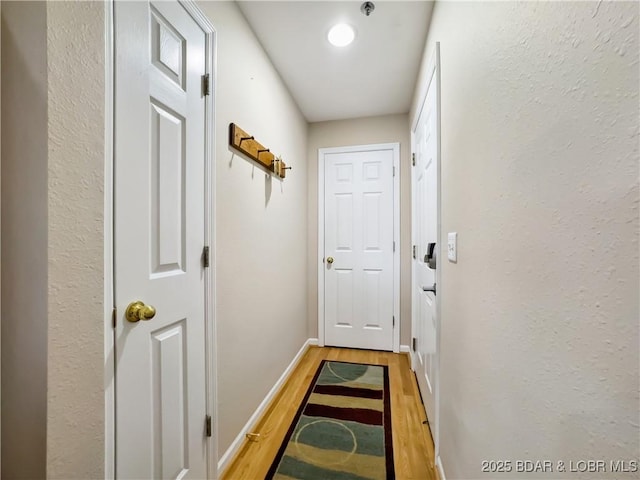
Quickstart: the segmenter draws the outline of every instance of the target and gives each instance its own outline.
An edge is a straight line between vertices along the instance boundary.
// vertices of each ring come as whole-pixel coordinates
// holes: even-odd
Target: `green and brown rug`
[[[385,366],[338,362],[325,360],[321,364],[266,477],[277,480],[386,480],[394,478],[394,474],[388,370]]]

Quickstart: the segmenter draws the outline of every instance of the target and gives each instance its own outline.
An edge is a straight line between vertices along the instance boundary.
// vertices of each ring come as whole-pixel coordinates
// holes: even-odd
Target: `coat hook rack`
[[[275,156],[270,150],[255,140],[254,136],[250,135],[234,123],[230,123],[229,128],[229,145],[234,149],[260,165],[280,178],[284,179],[286,176],[286,171],[292,168],[286,165],[279,156]]]

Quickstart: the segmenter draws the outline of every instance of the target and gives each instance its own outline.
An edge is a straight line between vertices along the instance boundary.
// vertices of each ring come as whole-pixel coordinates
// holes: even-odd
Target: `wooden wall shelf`
[[[280,157],[275,156],[269,149],[260,143],[251,135],[233,123],[229,124],[229,145],[235,150],[241,153],[250,159],[256,162],[283,180],[286,176],[286,171],[292,168],[287,166]]]

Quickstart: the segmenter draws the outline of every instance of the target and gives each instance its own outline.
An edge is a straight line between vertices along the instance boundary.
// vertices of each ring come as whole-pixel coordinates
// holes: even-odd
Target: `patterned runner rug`
[[[320,366],[265,479],[286,480],[387,480],[395,478],[394,474],[388,368],[383,366],[338,362],[324,360]]]

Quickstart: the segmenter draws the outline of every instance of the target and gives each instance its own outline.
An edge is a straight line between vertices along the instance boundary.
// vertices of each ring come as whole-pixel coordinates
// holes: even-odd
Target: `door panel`
[[[152,275],[184,273],[186,251],[184,240],[186,235],[185,228],[185,194],[184,175],[185,163],[184,132],[185,122],[183,117],[171,112],[162,105],[151,102],[150,134],[151,154],[151,214],[152,230],[151,234],[152,264]]]
[[[353,197],[353,193],[339,193],[335,195],[336,205],[335,213],[336,217],[336,250],[346,252],[353,252],[353,216],[354,212]]]
[[[353,327],[354,313],[354,279],[352,270],[344,269],[340,269],[336,271],[335,298],[336,314],[335,325],[345,327]]]
[[[382,270],[364,270],[363,290],[364,320],[364,328],[383,328],[381,320],[381,309],[384,309],[384,292],[381,290]]]
[[[161,434],[154,436],[155,443],[154,450],[159,453],[154,456],[154,478],[181,478],[188,470],[188,407],[187,389],[184,385],[188,383],[186,332],[186,318],[173,324],[151,333],[152,351],[152,394],[154,416],[153,429]]]
[[[333,257],[333,263],[324,262],[325,345],[386,350],[393,350],[393,264],[393,171],[394,153],[391,149],[326,153],[324,157],[325,179],[325,235],[324,242],[326,258]]]
[[[155,2],[116,2],[114,7],[116,64],[114,232],[116,319],[116,473],[117,478],[206,478],[205,305],[204,271],[200,260],[205,238],[204,224],[205,188],[205,106],[201,77],[205,72],[206,35],[179,3],[172,1]],[[128,304],[138,299],[156,308],[155,317],[146,321],[130,322],[124,317]]]

